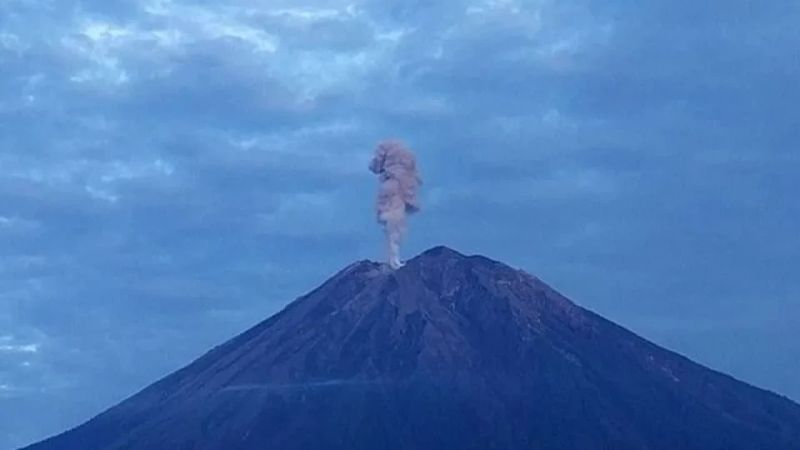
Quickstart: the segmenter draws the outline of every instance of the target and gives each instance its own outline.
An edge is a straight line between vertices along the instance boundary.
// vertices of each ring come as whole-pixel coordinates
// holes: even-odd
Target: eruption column
[[[406,229],[406,219],[408,215],[418,212],[420,208],[417,197],[417,193],[422,181],[417,170],[415,156],[403,143],[397,140],[387,140],[382,142],[377,146],[374,157],[369,166],[370,170],[379,176],[379,188],[376,206],[377,220],[384,228],[386,236],[389,266],[396,269],[403,265],[399,255],[400,242]]]

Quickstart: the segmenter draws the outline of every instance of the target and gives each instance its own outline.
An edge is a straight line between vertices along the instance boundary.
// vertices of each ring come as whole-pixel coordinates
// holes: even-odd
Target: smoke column
[[[417,197],[418,188],[422,183],[417,169],[415,156],[402,142],[395,140],[387,140],[378,144],[374,156],[368,168],[379,177],[379,188],[376,206],[377,220],[383,226],[385,231],[389,265],[396,270],[403,265],[399,255],[400,242],[406,228],[406,219],[408,215],[417,212],[420,208]]]

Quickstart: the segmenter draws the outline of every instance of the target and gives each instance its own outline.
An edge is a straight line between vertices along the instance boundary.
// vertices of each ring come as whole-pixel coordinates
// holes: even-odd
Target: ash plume
[[[399,255],[400,242],[406,229],[406,220],[408,215],[418,212],[420,208],[417,197],[417,193],[422,181],[418,173],[415,155],[399,140],[386,140],[379,143],[369,167],[371,171],[379,176],[379,188],[376,206],[377,220],[383,227],[385,232],[389,266],[396,269],[403,265]]]

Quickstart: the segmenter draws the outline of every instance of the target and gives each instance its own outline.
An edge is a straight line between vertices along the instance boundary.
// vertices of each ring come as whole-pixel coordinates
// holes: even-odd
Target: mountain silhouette
[[[800,405],[702,366],[651,343],[617,325],[578,306],[535,277],[482,256],[466,256],[445,247],[436,247],[423,253],[398,270],[368,260],[355,263],[275,315],[75,429],[33,445],[26,450],[267,450],[425,450],[429,449],[656,450],[800,450]]]

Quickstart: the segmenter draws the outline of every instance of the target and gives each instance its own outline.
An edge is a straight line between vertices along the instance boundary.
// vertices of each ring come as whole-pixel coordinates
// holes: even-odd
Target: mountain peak
[[[800,406],[778,396],[747,385],[669,352],[578,306],[535,277],[482,256],[467,256],[441,245],[422,253],[397,270],[373,261],[355,262],[275,315],[87,423],[67,433],[29,448],[33,450],[107,450],[123,448],[220,450],[275,448],[288,450],[401,448],[408,449],[492,449],[555,448],[635,450],[794,450],[800,447]]]
[[[443,245],[439,245],[431,248],[421,253],[413,259],[425,258],[423,259],[432,258],[440,259],[442,258],[451,259],[455,259],[466,258],[467,256],[453,249]]]

